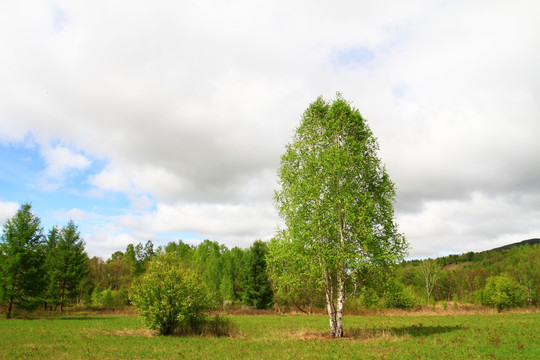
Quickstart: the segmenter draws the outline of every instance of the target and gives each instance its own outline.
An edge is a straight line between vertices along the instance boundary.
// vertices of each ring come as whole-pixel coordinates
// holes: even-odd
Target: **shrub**
[[[91,302],[92,306],[100,307],[106,309],[120,309],[127,305],[128,305],[128,298],[126,290],[112,290],[109,288],[101,291],[97,289],[93,292],[91,298]]]
[[[391,280],[388,284],[383,297],[385,307],[390,308],[409,309],[413,308],[416,304],[415,295],[411,290],[395,280]]]
[[[366,308],[370,308],[372,309],[377,308],[377,307],[379,303],[379,297],[378,297],[376,292],[372,289],[365,289],[363,293],[360,296],[360,301],[362,305]]]
[[[448,307],[448,302],[445,300],[443,300],[442,303],[443,310],[444,310],[446,311]]]
[[[503,275],[488,278],[483,294],[483,303],[488,306],[495,307],[499,312],[504,309],[524,306],[526,299],[526,292],[524,288],[514,280],[507,276]]]
[[[140,312],[147,327],[158,330],[163,335],[171,335],[180,325],[195,330],[201,326],[205,317],[204,313],[210,309],[210,301],[200,279],[195,272],[172,255],[168,254],[157,258],[151,262],[149,268],[146,273],[136,280],[131,289],[131,300]]]

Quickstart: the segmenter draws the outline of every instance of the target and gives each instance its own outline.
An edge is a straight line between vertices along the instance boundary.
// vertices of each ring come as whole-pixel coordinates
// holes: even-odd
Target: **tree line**
[[[166,255],[191,268],[206,291],[211,307],[225,309],[232,306],[242,306],[260,309],[275,308],[279,312],[294,311],[311,313],[325,309],[325,292],[319,283],[323,280],[310,271],[308,262],[296,261],[301,251],[285,251],[277,238],[267,242],[255,241],[250,248],[228,247],[206,239],[197,245],[190,245],[181,240],[156,248],[150,239],[145,243],[129,244],[124,251],[117,251],[105,260],[99,257],[89,258],[76,224],[71,220],[63,227],[54,227],[44,234],[39,217],[32,212],[30,204],[23,204],[14,216],[5,222],[0,243],[0,301],[8,318],[15,309],[31,311],[37,309],[62,312],[66,307],[75,305],[108,309],[120,309],[130,305],[130,291],[132,283],[146,272],[150,262]],[[370,274],[361,286],[349,285],[347,290],[354,293],[346,310],[393,308],[411,309],[416,306],[438,303],[445,307],[451,304],[482,304],[500,309],[523,306],[538,307],[540,294],[540,244],[526,245],[504,249],[450,256],[433,259],[405,261],[392,268]],[[279,251],[287,253],[280,256]]]
[[[194,247],[180,240],[156,248],[150,239],[144,244],[129,244],[124,251],[117,251],[105,260],[100,257],[89,258],[76,224],[70,220],[67,225],[61,228],[55,226],[45,235],[40,220],[32,211],[30,204],[23,204],[14,216],[5,222],[0,242],[0,303],[4,306],[8,319],[14,309],[33,310],[41,307],[45,310],[63,311],[66,305],[82,305],[109,309],[120,308],[130,305],[130,289],[133,281],[143,275],[152,261],[167,254],[194,270],[208,294],[212,307],[226,307],[237,304],[258,309],[272,308],[274,301],[270,283],[267,276],[266,259],[268,248],[264,241],[255,241],[251,247],[246,249],[235,247],[231,249],[207,239]]]

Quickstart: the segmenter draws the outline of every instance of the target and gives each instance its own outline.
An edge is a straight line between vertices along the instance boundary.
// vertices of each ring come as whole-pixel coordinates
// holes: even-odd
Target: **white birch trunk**
[[[327,313],[328,313],[331,332],[331,336],[335,338],[336,330],[336,315],[333,303],[333,299],[332,282],[330,278],[327,270],[325,270],[325,289],[326,301]]]
[[[334,337],[338,338],[343,337],[343,311],[345,299],[345,293],[344,279],[339,275],[337,280],[338,284],[337,304],[336,315],[336,329]]]

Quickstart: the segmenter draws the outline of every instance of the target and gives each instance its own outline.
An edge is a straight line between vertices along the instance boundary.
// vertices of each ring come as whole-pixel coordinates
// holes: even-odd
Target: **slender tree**
[[[59,238],[60,238],[60,230],[57,226],[53,226],[49,231],[46,240],[44,248],[45,258],[45,268],[47,280],[47,287],[44,298],[45,304],[45,309],[46,311],[49,304],[52,311],[53,303],[57,303],[57,287],[53,278],[54,274],[54,269],[56,260],[56,256]]]
[[[275,196],[276,205],[280,215],[285,221],[286,229],[283,233],[289,241],[298,242],[303,248],[302,252],[311,263],[313,271],[317,271],[324,280],[326,303],[332,337],[343,337],[343,305],[373,269],[395,262],[403,257],[407,247],[404,237],[398,233],[393,214],[394,186],[377,155],[378,144],[367,124],[358,111],[352,107],[338,93],[336,101],[327,102],[321,96],[306,109],[291,143],[287,145],[278,173],[280,187]]]
[[[55,290],[57,302],[59,303],[61,312],[63,311],[66,299],[75,297],[78,293],[78,287],[83,278],[89,273],[89,260],[84,248],[84,242],[81,238],[77,227],[71,219],[67,225],[61,229],[56,246],[52,251],[50,265],[50,277],[52,286]]]
[[[442,270],[439,264],[435,260],[431,259],[428,259],[420,263],[419,269],[426,288],[427,301],[429,304],[431,294],[439,278],[441,270]]]
[[[22,205],[15,215],[5,223],[0,243],[0,252],[2,259],[0,266],[0,297],[7,301],[8,305],[6,317],[10,318],[15,305],[24,309],[30,309],[35,307],[39,304],[41,296],[46,287],[45,278],[43,244],[44,238],[40,220],[31,210],[31,205],[27,203]]]

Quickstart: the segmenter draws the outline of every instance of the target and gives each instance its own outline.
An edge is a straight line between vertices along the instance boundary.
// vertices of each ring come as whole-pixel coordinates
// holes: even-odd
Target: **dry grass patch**
[[[331,336],[329,331],[300,330],[284,332],[280,334],[280,339],[284,336],[293,339],[308,340],[306,341],[316,340],[331,341],[342,340],[365,341],[380,339],[393,340],[400,340],[405,338],[407,334],[399,334],[392,329],[373,329],[356,328],[352,329],[346,329],[344,332],[344,336],[340,339],[336,339]]]

